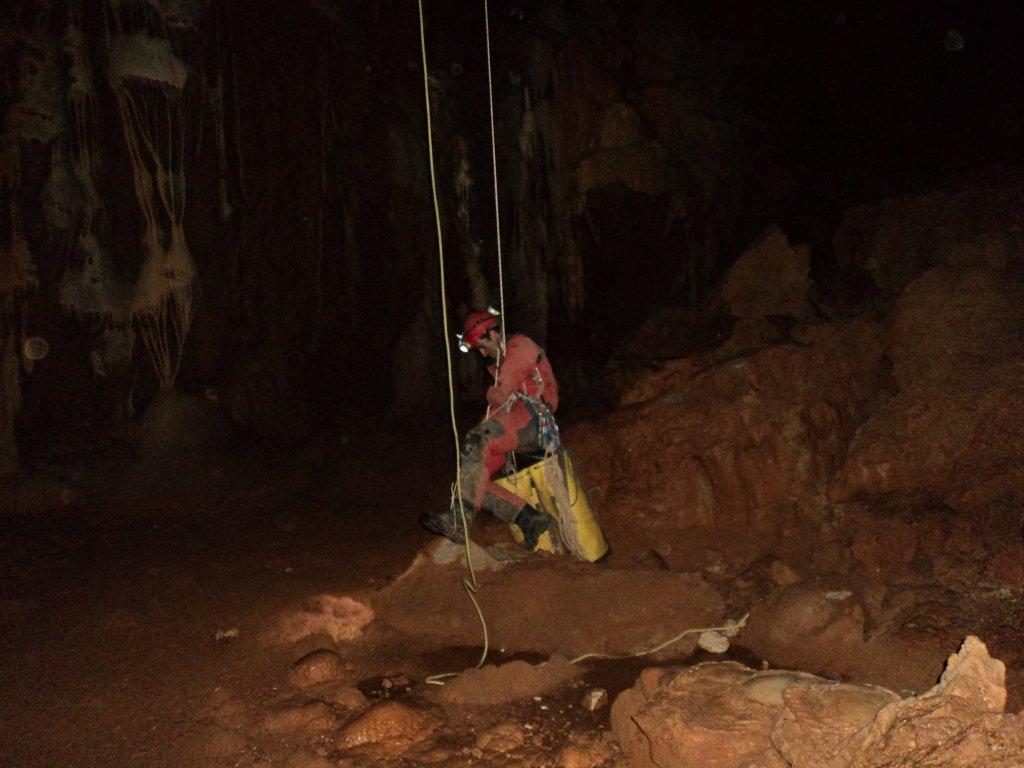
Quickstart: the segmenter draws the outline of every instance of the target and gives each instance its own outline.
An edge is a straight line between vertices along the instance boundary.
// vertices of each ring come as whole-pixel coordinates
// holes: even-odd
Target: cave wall
[[[437,416],[446,401],[437,263],[427,157],[416,17],[398,4],[248,4],[221,0],[190,5],[187,20],[166,17],[166,7],[141,1],[127,6],[128,23],[164,39],[189,70],[182,96],[184,167],[188,195],[183,227],[199,276],[194,316],[176,386],[216,401],[237,424],[273,441],[308,438],[325,412],[355,408],[390,417]],[[668,28],[656,3],[636,14],[610,5],[597,15],[568,3],[496,3],[493,9],[496,123],[507,306],[510,326],[534,335],[560,358],[568,388],[586,380],[586,361],[599,361],[610,342],[655,305],[702,299],[722,258],[722,231],[737,214],[738,178],[729,113],[713,51],[697,42],[678,16]],[[39,255],[39,279],[16,335],[47,338],[51,355],[4,386],[25,389],[18,438],[34,461],[58,451],[71,454],[123,434],[159,388],[139,345],[113,365],[111,327],[127,337],[135,331],[124,319],[70,312],[60,303],[63,276],[92,264],[81,236],[86,229],[106,255],[102,280],[130,286],[142,270],[141,221],[123,125],[108,77],[110,9],[97,0],[78,3],[23,4],[4,35],[5,72],[15,87],[4,105],[8,128],[25,81],[26,51],[46,60],[55,123],[48,135],[6,138],[20,156],[20,176],[5,191],[5,210],[18,209],[30,252]],[[427,15],[439,200],[445,234],[450,322],[454,327],[467,309],[499,301],[482,19],[439,3]],[[76,79],[85,70],[94,78],[90,105],[97,157],[88,180],[74,177],[81,139],[75,128]],[[459,396],[475,402],[482,386],[478,360],[458,359],[456,371]],[[63,197],[52,195],[55,177],[71,176]]]
[[[707,302],[733,259],[773,219],[800,242],[812,242],[812,273],[830,259],[832,228],[853,187],[874,178],[893,147],[871,150],[851,114],[873,122],[883,101],[898,106],[884,130],[895,131],[909,109],[898,98],[929,72],[954,72],[940,41],[911,40],[924,67],[914,76],[871,65],[844,103],[834,91],[859,61],[873,62],[894,36],[911,31],[910,16],[865,9],[849,16],[831,2],[809,15],[787,4],[751,10],[738,3],[570,0],[494,1],[492,7],[494,81],[506,307],[510,327],[533,335],[552,353],[570,403],[588,402],[603,364],[644,318],[669,305],[694,310]],[[117,4],[138,25],[157,15],[174,52],[188,67],[184,166],[188,193],[183,225],[198,274],[194,317],[176,386],[208,398],[250,433],[275,442],[303,440],[329,419],[358,411],[378,419],[418,416],[437,421],[447,401],[437,259],[427,160],[417,18],[406,3],[311,0],[286,4],[232,0],[170,4],[136,0]],[[90,264],[79,233],[86,227],[106,256],[102,282],[130,285],[140,273],[142,224],[121,117],[107,77],[110,7],[104,0],[20,0],[5,22],[0,55],[5,81],[1,234],[6,269],[3,288],[16,350],[32,334],[49,340],[50,356],[8,378],[6,401],[22,401],[17,441],[30,462],[127,435],[159,387],[141,347],[122,344],[139,326],[67,312],[60,295],[65,276]],[[440,208],[445,237],[450,332],[467,309],[498,301],[498,280],[482,9],[439,0],[427,4],[427,34]],[[74,118],[84,71],[96,81],[90,105],[97,158],[88,181],[75,174],[81,143]],[[478,359],[456,358],[456,394],[473,416],[485,382]],[[933,106],[952,99],[933,84],[923,91]],[[977,57],[957,77],[985,74],[986,61]],[[22,235],[31,270],[20,268],[15,234]],[[953,134],[943,127],[924,148],[948,145]],[[839,238],[834,269],[846,268]],[[875,113],[860,109],[872,97]]]

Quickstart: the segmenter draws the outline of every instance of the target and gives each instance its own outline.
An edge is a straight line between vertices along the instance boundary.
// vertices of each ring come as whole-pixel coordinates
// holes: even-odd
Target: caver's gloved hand
[[[531,551],[536,548],[541,535],[550,528],[550,517],[528,504],[520,512],[514,520],[515,525],[519,527],[524,537],[522,544],[523,548]]]

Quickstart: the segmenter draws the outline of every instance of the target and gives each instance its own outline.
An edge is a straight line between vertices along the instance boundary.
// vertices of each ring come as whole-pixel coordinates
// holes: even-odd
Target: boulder
[[[953,383],[935,379],[921,381],[883,403],[859,429],[829,492],[834,502],[896,495],[903,499],[925,502],[940,500],[960,512],[969,512],[1005,495],[1024,497],[1024,421],[1020,417],[1020,405],[1024,400],[1024,356],[980,370],[958,372]]]
[[[1021,232],[1024,227],[1024,182],[1019,171],[984,172],[949,189],[885,200],[879,203],[858,206],[846,212],[834,238],[833,252],[840,266],[847,272],[864,270],[884,294],[894,298],[911,282],[930,268],[940,264],[963,268],[980,268],[997,271],[1018,267],[1022,264]]]
[[[940,266],[929,270],[908,285],[897,301],[890,319],[888,351],[896,381],[902,392],[912,391],[918,383],[934,382],[947,387],[963,379],[969,380],[971,374],[1024,356],[1024,285],[999,272],[977,268],[969,269]]]
[[[865,320],[805,326],[794,331],[795,342],[771,345],[721,361],[680,360],[638,379],[622,399],[633,403],[601,419],[569,429],[567,436],[588,482],[602,489],[601,509],[607,518],[627,520],[632,528],[658,526],[679,530],[692,527],[714,530],[736,542],[735,532],[744,531],[743,540],[768,545],[795,510],[811,522],[822,517],[822,494],[875,393],[883,369],[881,326]]]
[[[582,674],[581,668],[570,664],[564,657],[556,656],[543,665],[536,666],[520,660],[498,665],[489,664],[477,669],[467,670],[442,688],[440,698],[447,703],[478,706],[506,703],[552,692]]]
[[[1022,764],[1024,760],[1024,726],[1020,716],[1003,715],[1006,698],[1004,663],[990,657],[984,643],[974,636],[967,638],[959,652],[951,656],[938,684],[922,695],[889,704],[881,710],[871,724],[849,740],[843,756],[843,765],[855,765],[870,768],[939,765],[955,768],[982,768]]]
[[[398,752],[413,744],[421,742],[429,738],[437,728],[437,722],[427,714],[411,708],[399,702],[391,701],[377,705],[342,730],[339,736],[339,742],[346,748],[352,748],[368,745],[374,745]]]
[[[895,495],[904,499],[941,500],[961,513],[984,507],[997,499],[1024,495],[1024,421],[1019,416],[1024,386],[1024,287],[1007,279],[1006,275],[975,268],[969,269],[940,266],[931,269],[909,284],[898,300],[889,323],[887,351],[900,392],[879,406],[857,433],[832,488],[832,498],[839,501]]]
[[[776,226],[771,226],[754,243],[733,265],[726,274],[721,290],[722,298],[733,316],[741,318],[756,318],[770,316],[806,318],[810,315],[809,292],[811,285],[809,274],[809,250],[807,246],[791,246],[786,235]]]
[[[810,578],[779,589],[754,606],[740,642],[761,656],[785,665],[804,666],[836,672],[833,660],[861,653],[865,640],[866,609],[860,596],[851,591],[843,579]]]
[[[667,153],[658,142],[640,142],[627,146],[617,146],[599,150],[584,157],[580,163],[577,172],[580,212],[589,192],[605,187],[620,184],[634,192],[647,195],[656,195],[667,189],[668,181],[666,173]]]
[[[478,582],[490,606],[515,607],[486,613],[491,646],[574,657],[585,652],[629,653],[655,645],[690,627],[716,626],[725,614],[720,594],[698,574],[635,569],[578,568],[574,562],[559,557],[510,566],[498,572],[478,573]],[[472,645],[480,641],[480,619],[461,586],[466,571],[450,566],[413,569],[378,593],[373,604],[380,621],[421,641],[430,638],[451,645]],[[461,703],[484,699],[505,700],[537,686],[558,686],[571,671],[558,664],[534,671],[522,663],[501,665],[470,674],[468,680],[477,679],[483,687],[476,693],[469,684],[457,684],[450,696],[466,697]],[[696,637],[686,637],[672,649],[684,654],[693,648]]]
[[[939,684],[920,696],[905,699],[884,688],[835,682],[801,672],[755,671],[733,662],[709,663],[687,668],[645,669],[635,686],[620,695],[613,706],[612,725],[631,768],[779,768],[908,768],[920,766],[998,766],[1019,764],[1024,757],[1024,734],[1019,717],[1005,715],[1004,666],[989,656],[983,642],[971,636],[949,660]]]
[[[306,687],[336,680],[344,675],[344,667],[338,654],[328,649],[318,649],[300,658],[291,666],[287,678],[289,684],[296,687]]]

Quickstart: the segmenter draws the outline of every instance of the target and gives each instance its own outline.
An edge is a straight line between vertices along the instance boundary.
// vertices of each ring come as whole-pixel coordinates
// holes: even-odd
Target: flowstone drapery
[[[193,316],[193,305],[198,275],[184,233],[186,194],[184,159],[186,143],[186,124],[181,97],[188,77],[188,67],[175,55],[169,40],[141,32],[129,34],[122,33],[112,36],[107,76],[115,94],[133,172],[134,189],[145,221],[142,263],[130,303],[130,315],[135,319],[163,391],[173,388]]]

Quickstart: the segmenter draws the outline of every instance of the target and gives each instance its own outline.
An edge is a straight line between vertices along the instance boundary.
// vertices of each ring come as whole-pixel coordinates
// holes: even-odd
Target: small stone
[[[363,708],[368,702],[366,696],[357,688],[339,683],[324,690],[317,690],[317,697],[324,701],[341,707],[345,709],[356,710]]]
[[[426,740],[437,729],[437,723],[433,717],[397,702],[386,702],[372,709],[350,724],[341,732],[339,741],[344,747],[349,749],[366,744],[379,744],[393,749],[397,749]]]
[[[232,628],[225,630],[217,630],[215,634],[215,640],[218,642],[229,642],[238,639],[239,635],[239,630],[236,628]]]
[[[774,560],[770,567],[770,576],[775,583],[780,586],[787,586],[801,581],[802,577],[786,564],[778,560]]]
[[[318,649],[297,660],[292,666],[287,677],[287,682],[296,687],[305,687],[339,679],[343,674],[343,667],[340,657],[334,651],[327,649]]]
[[[845,600],[852,596],[853,592],[846,590],[838,590],[834,591],[829,591],[825,593],[825,598],[831,601],[840,602]]]
[[[568,745],[559,752],[555,761],[556,768],[594,768],[607,762],[613,756],[611,747],[599,740],[593,742],[574,745]]]
[[[595,711],[606,705],[608,701],[608,695],[605,689],[595,688],[585,694],[581,702],[581,706],[591,712]]]
[[[485,750],[498,753],[506,753],[514,750],[522,746],[524,742],[524,737],[521,729],[517,723],[511,722],[505,722],[497,725],[479,735],[476,740],[475,747],[480,750]]]
[[[702,649],[710,653],[720,654],[728,651],[730,644],[728,638],[719,632],[715,631],[706,631],[701,633],[698,639],[698,646]]]
[[[386,690],[391,689],[394,685],[393,681],[388,678],[384,678],[381,683],[381,687]]]

